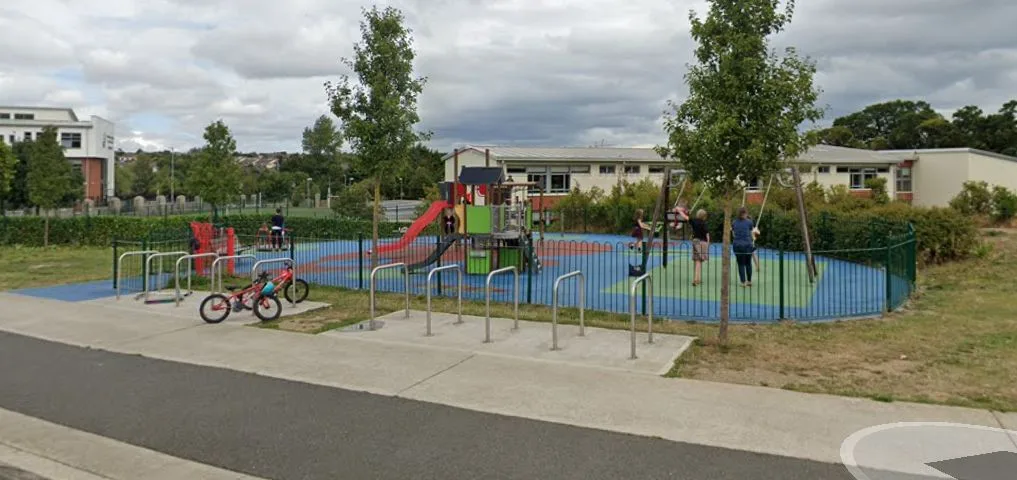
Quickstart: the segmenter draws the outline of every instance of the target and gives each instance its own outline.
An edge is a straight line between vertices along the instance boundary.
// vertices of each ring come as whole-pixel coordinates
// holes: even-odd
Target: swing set
[[[670,227],[676,230],[680,229],[683,221],[688,221],[706,192],[706,188],[702,189],[691,206],[687,210],[680,206],[685,189],[690,183],[687,171],[666,166],[664,174],[665,180],[662,184],[661,192],[656,202],[650,227],[651,236],[650,241],[644,243],[641,265],[629,265],[629,276],[637,277],[646,273],[654,236],[658,228],[657,224],[663,213],[662,226],[662,267],[668,268],[668,234],[670,229],[665,224],[671,223]],[[800,173],[797,167],[791,166],[771,175],[768,180],[760,210],[756,220],[756,226],[763,215],[770,191],[775,179],[782,188],[793,188],[795,192],[806,258],[806,268],[810,283],[814,283],[817,275],[808,229],[806,208]],[[679,188],[675,203],[667,213],[661,211],[665,201],[670,198],[670,190],[675,187]],[[746,204],[748,189],[747,183],[743,189],[742,207]]]

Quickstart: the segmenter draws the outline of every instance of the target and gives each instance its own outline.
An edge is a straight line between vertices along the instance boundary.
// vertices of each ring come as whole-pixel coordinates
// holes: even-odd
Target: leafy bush
[[[101,216],[50,219],[50,244],[108,246],[115,239],[127,240],[188,238],[191,234],[190,225],[191,221],[208,222],[207,214],[202,216],[152,217]],[[288,217],[285,225],[292,230],[295,238],[325,238],[346,239],[355,238],[359,235],[371,235],[371,221],[342,218],[318,218]],[[36,246],[42,245],[44,223],[41,217],[1,217],[0,222],[0,245],[17,245]],[[262,215],[230,215],[221,217],[221,225],[233,227],[237,235],[243,236],[247,235],[254,236],[258,230],[268,220],[269,212]],[[398,224],[383,223],[378,226],[382,237],[396,235]]]
[[[335,197],[332,203],[332,209],[339,217],[355,219],[372,220],[372,213],[371,202],[373,202],[373,197],[367,181],[362,181],[349,186],[342,189],[340,193]]]
[[[865,181],[865,187],[871,191],[871,198],[877,205],[884,205],[890,202],[890,198],[888,194],[887,185],[887,179],[882,177],[874,177]]]
[[[949,206],[967,215],[990,215],[992,212],[992,194],[989,189],[988,183],[983,181],[968,181],[963,184],[962,191],[949,202]]]
[[[1014,218],[1017,213],[1017,194],[1004,187],[999,186],[995,186],[992,191],[992,211],[993,219],[999,222],[1007,222]]]

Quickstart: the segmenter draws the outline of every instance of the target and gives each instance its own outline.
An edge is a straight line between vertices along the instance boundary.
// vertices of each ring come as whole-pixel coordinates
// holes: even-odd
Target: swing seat
[[[628,275],[631,277],[637,277],[641,276],[646,273],[641,265],[629,265],[629,271]]]

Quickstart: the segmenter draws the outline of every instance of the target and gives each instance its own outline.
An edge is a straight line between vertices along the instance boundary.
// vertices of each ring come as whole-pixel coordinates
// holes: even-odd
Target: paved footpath
[[[20,365],[2,369],[0,407],[196,461],[267,478],[334,478],[338,471],[352,478],[684,478],[851,478],[840,464],[840,442],[860,429],[893,422],[945,422],[1015,428],[1017,417],[979,410],[812,395],[763,388],[661,378],[654,375],[510,358],[481,350],[459,351],[331,335],[312,336],[229,325],[209,325],[158,314],[142,318],[123,310],[0,294],[0,330],[72,345],[107,350],[89,351],[6,334],[0,345],[0,365]]]

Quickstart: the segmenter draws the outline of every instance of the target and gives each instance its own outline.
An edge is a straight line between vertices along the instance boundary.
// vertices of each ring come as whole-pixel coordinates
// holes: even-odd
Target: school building
[[[969,148],[878,151],[823,145],[816,145],[794,161],[806,183],[814,181],[823,186],[846,185],[853,194],[862,197],[870,196],[871,192],[864,186],[867,179],[877,177],[886,178],[889,196],[921,206],[946,206],[951,198],[960,192],[965,181],[985,181],[991,185],[999,185],[1017,191],[1017,158]],[[444,156],[446,181],[453,181],[453,166],[495,166],[503,168],[509,181],[537,182],[543,186],[544,196],[543,206],[534,198],[534,208],[551,207],[574,187],[584,191],[597,186],[608,193],[613,186],[623,181],[636,182],[648,177],[658,183],[662,181],[667,160],[659,156],[652,148],[584,147],[518,147],[469,145]],[[767,182],[756,181],[749,186],[748,202],[760,202]],[[775,181],[772,188],[782,188]]]

